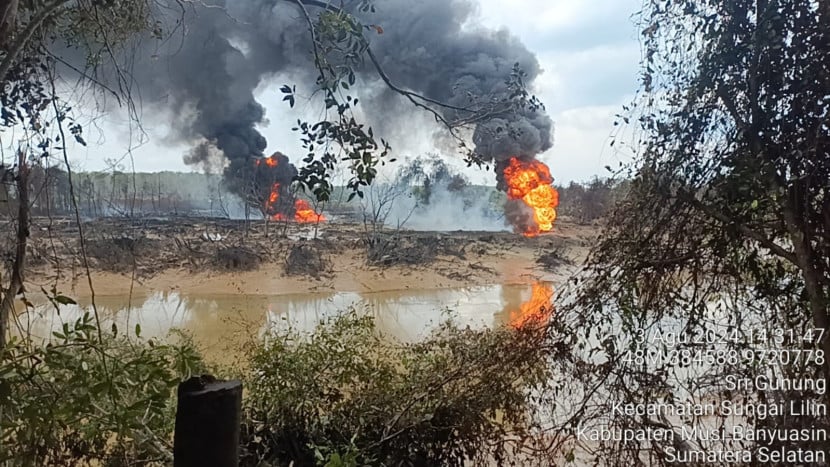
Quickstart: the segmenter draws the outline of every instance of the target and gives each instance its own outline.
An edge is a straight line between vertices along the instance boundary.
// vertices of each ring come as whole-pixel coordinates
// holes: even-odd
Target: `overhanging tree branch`
[[[24,31],[19,35],[0,65],[0,83],[4,83],[7,74],[35,33],[45,21],[54,15],[61,6],[68,2],[68,0],[58,0],[48,4],[32,18]]]
[[[435,119],[449,129],[453,136],[458,137],[455,130],[459,126],[476,122],[482,118],[476,118],[474,114],[479,113],[482,109],[457,106],[443,102],[403,88],[393,82],[378,60],[371,47],[367,44],[366,53],[376,71],[387,87],[406,98],[417,107],[425,110],[432,114]],[[314,47],[315,58],[319,57],[317,47],[314,39],[314,29],[308,12],[304,5],[313,6],[339,13],[345,13],[342,9],[329,3],[317,0],[293,0],[301,9],[311,30]],[[473,114],[472,118],[449,121],[439,110],[426,104],[431,104],[444,109]],[[489,116],[495,113],[489,109],[485,114]],[[506,108],[500,110],[505,112]]]
[[[778,256],[792,263],[793,265],[798,266],[796,255],[792,252],[779,245],[759,232],[743,224],[741,224],[714,208],[705,204],[696,198],[690,193],[680,190],[677,197],[682,201],[687,203],[706,215],[724,224],[733,225],[745,236],[757,242],[771,251]]]

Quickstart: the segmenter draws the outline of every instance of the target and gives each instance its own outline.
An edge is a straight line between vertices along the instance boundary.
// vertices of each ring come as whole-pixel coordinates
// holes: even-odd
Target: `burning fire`
[[[305,200],[297,199],[294,205],[295,212],[294,217],[294,221],[300,223],[312,223],[326,220],[322,214],[318,214]]]
[[[274,157],[269,157],[271,156],[255,160],[255,164],[258,166],[264,163],[266,166],[271,167],[276,167],[278,164],[278,160]]]
[[[527,161],[512,156],[509,161],[509,165],[505,168],[503,174],[508,187],[507,194],[509,199],[522,201],[533,210],[533,218],[535,225],[526,226],[522,234],[528,237],[533,237],[542,232],[551,231],[556,217],[556,208],[558,204],[558,192],[551,186],[553,179],[547,165],[535,159]]]
[[[543,323],[551,316],[553,308],[552,304],[553,290],[552,285],[545,283],[535,283],[532,288],[532,295],[530,299],[522,304],[518,310],[511,312],[509,322],[511,326],[519,328],[532,322],[536,322]]]
[[[293,221],[299,223],[314,223],[326,220],[325,216],[316,212],[307,201],[297,198],[294,202],[294,212]],[[273,208],[278,202],[280,198],[279,192],[281,185],[280,183],[274,183],[271,188],[269,197],[265,204],[265,211],[270,213],[276,210],[277,212],[271,215],[271,220],[278,221],[284,221],[289,220],[286,215]],[[256,166],[264,165],[271,168],[277,167],[279,161],[274,157],[267,157],[255,160]]]

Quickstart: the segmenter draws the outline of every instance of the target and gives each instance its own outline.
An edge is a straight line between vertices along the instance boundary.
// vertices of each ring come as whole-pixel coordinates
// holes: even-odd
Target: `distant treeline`
[[[154,215],[197,215],[219,217],[241,218],[245,216],[244,204],[224,187],[221,175],[173,172],[136,173],[113,171],[109,172],[73,172],[72,179],[77,206],[82,216],[93,217],[130,217]],[[580,222],[592,222],[604,215],[627,188],[627,184],[598,178],[586,183],[571,182],[568,186],[557,186],[560,196],[559,214]],[[61,168],[32,165],[29,179],[32,214],[38,216],[71,214],[74,210],[68,174]],[[345,212],[354,210],[359,200],[348,201],[348,191],[343,187],[335,187],[330,201],[325,209],[330,212]],[[0,193],[0,210],[5,216],[16,211],[16,196],[14,183],[3,183],[3,189]],[[503,204],[506,195],[489,186],[467,186],[465,190],[472,190],[479,196],[488,198],[496,210]]]
[[[559,216],[566,216],[578,222],[585,223],[594,222],[609,213],[618,200],[622,199],[629,187],[629,183],[625,181],[620,181],[604,178],[594,177],[591,181],[584,183],[571,182],[566,186],[557,186],[560,201],[558,212]]]
[[[115,171],[72,173],[72,182],[78,209],[82,215],[90,217],[195,214],[229,217],[233,210],[240,209],[239,200],[229,195],[222,185],[222,176],[193,173],[162,172],[154,173],[130,173]],[[30,202],[33,215],[63,215],[74,211],[68,174],[62,168],[33,165],[29,177]],[[4,183],[0,194],[1,210],[7,213],[16,212],[16,196],[14,183]]]

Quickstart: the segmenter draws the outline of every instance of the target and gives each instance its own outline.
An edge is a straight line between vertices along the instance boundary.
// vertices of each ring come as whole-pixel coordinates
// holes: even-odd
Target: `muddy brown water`
[[[516,320],[523,304],[527,304],[541,285],[496,285],[444,289],[418,290],[412,289],[363,293],[346,292],[275,295],[193,294],[181,292],[157,292],[139,296],[100,296],[94,301],[107,330],[113,322],[123,331],[135,332],[135,325],[140,324],[142,337],[164,337],[172,328],[181,329],[192,335],[209,360],[223,360],[240,347],[242,342],[261,335],[271,326],[290,326],[302,331],[310,331],[321,321],[351,307],[373,315],[380,332],[403,341],[413,341],[423,338],[438,324],[449,318],[461,325],[475,328],[488,327]],[[18,329],[27,330],[35,338],[47,338],[65,322],[71,323],[91,308],[90,300],[80,301],[78,305],[61,305],[59,314],[49,301],[35,299],[33,309],[18,316]]]

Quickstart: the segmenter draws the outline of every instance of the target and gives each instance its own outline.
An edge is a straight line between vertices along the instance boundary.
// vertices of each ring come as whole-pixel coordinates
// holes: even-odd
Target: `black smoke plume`
[[[264,110],[254,97],[255,87],[276,73],[287,74],[296,83],[314,83],[315,74],[311,59],[312,46],[306,23],[296,2],[285,0],[214,0],[211,8],[196,6],[187,12],[183,21],[167,12],[165,29],[185,28],[160,45],[157,41],[145,40],[139,48],[132,73],[144,100],[170,110],[176,138],[221,149],[228,162],[224,172],[228,184],[240,195],[245,195],[256,159],[261,159],[268,144],[256,127],[264,122]],[[502,99],[510,92],[506,83],[515,63],[526,73],[525,82],[531,85],[541,71],[536,57],[517,38],[505,30],[491,30],[473,25],[475,4],[467,0],[375,0],[376,13],[358,12],[359,0],[345,0],[343,7],[359,16],[364,23],[381,25],[384,34],[370,34],[371,46],[379,62],[394,83],[435,100],[463,108],[477,102]],[[552,121],[542,109],[496,114],[477,125],[472,134],[476,154],[484,160],[495,162],[497,175],[509,157],[533,158],[552,146]],[[360,73],[367,86],[388,89],[375,95],[367,120],[378,127],[389,121],[404,121],[409,113],[383,112],[400,106],[384,105],[401,99],[384,85],[369,63]],[[210,165],[209,151],[196,149],[185,158],[188,164]],[[307,9],[313,17],[321,10],[309,3]],[[458,111],[446,110],[447,119],[453,119]]]

